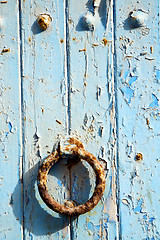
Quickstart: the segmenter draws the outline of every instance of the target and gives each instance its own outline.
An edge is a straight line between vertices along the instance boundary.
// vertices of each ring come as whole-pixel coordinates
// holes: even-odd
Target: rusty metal
[[[137,153],[136,157],[136,161],[139,161],[143,159],[143,157],[142,153]]]
[[[1,55],[3,55],[5,53],[11,52],[10,51],[9,47],[7,50],[6,48],[1,51]]]
[[[48,14],[43,14],[39,15],[39,16],[37,20],[37,22],[42,30],[46,30],[50,25],[52,21],[52,19],[50,15]]]
[[[83,144],[78,140],[74,138],[69,138],[61,148],[61,145],[59,150],[56,150],[47,157],[40,167],[38,173],[38,188],[40,195],[42,199],[48,207],[58,213],[68,216],[77,216],[85,213],[93,209],[98,203],[102,197],[105,189],[105,175],[103,167],[94,155],[90,153],[85,150]],[[80,159],[87,161],[93,169],[95,173],[96,177],[96,184],[94,192],[91,198],[85,203],[81,205],[75,206],[73,205],[75,204],[68,204],[62,205],[55,201],[49,194],[47,186],[47,175],[51,167],[62,157],[67,157],[65,156],[71,157],[71,158],[73,162],[77,159],[82,160]]]

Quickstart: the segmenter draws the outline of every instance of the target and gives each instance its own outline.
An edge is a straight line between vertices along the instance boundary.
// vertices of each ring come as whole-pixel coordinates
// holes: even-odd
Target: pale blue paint
[[[144,202],[142,198],[139,200],[138,199],[137,205],[134,209],[134,213],[142,213],[142,206],[143,202]]]
[[[160,72],[159,68],[156,72],[156,79],[159,84],[160,82]]]
[[[117,96],[118,106],[118,137],[118,141],[119,149],[118,153],[120,168],[119,174],[120,202],[120,221],[121,225],[120,232],[121,239],[160,239],[160,222],[158,202],[160,193],[158,180],[159,164],[156,164],[156,160],[159,155],[159,117],[160,110],[159,105],[159,58],[158,53],[160,48],[159,43],[159,9],[159,1],[139,1],[139,3],[132,0],[125,2],[117,0],[116,3],[116,32],[117,72],[123,71],[120,77],[117,73],[118,84],[117,86],[120,91],[123,88],[122,81],[124,82],[123,72],[130,72],[138,78],[127,88],[134,90],[127,96],[119,91]],[[135,7],[149,12],[145,27],[127,30],[123,28],[123,23],[128,17],[129,12],[133,11]],[[141,161],[135,161],[135,155],[140,152],[144,155]],[[127,199],[130,204],[125,206],[123,199]],[[132,146],[132,151],[128,155],[128,146]],[[149,34],[145,35],[144,32],[146,32],[145,28],[149,28]],[[124,45],[125,52],[120,46]],[[141,55],[142,52],[146,52],[146,55]],[[129,78],[127,73],[126,83]],[[147,126],[146,118],[149,121]],[[153,51],[150,50],[152,46]],[[151,58],[152,60],[147,60]]]
[[[159,177],[160,167],[159,154],[160,128],[159,85],[160,81],[159,58],[159,1],[112,1],[101,0],[99,9],[95,13],[95,31],[87,31],[81,24],[80,17],[87,11],[93,12],[92,0],[75,2],[74,0],[65,1],[61,0],[50,1],[46,0],[31,1],[26,0],[21,2],[9,1],[5,4],[0,4],[0,15],[4,17],[4,25],[0,33],[0,40],[1,50],[8,47],[11,51],[0,56],[0,120],[1,124],[0,135],[0,154],[1,158],[0,189],[1,209],[0,214],[0,239],[44,240],[48,239],[63,240],[99,239],[118,240],[125,239],[147,240],[160,239],[160,217],[159,198],[160,194]],[[71,220],[49,210],[39,197],[36,180],[39,162],[48,156],[57,140],[57,134],[64,136],[68,134],[77,135],[82,141],[86,149],[95,155],[105,167],[107,162],[109,170],[106,170],[107,182],[103,199],[91,212]],[[70,173],[71,179],[69,179],[69,170],[62,161],[53,167],[48,176],[48,184],[50,193],[63,204],[65,200],[72,198],[76,203],[84,203],[92,194],[96,183],[92,169],[86,164],[79,163],[71,168]],[[149,12],[146,26],[134,29],[127,29],[125,24],[129,13],[135,8]],[[36,19],[39,14],[48,12],[52,17],[53,21],[48,31],[41,31],[36,23]],[[138,152],[142,153],[144,158],[140,161],[136,161],[135,157]],[[103,37],[109,41],[105,47]],[[71,185],[72,190],[70,195],[69,190]],[[56,120],[62,121],[60,125]]]
[[[155,96],[156,95],[152,93],[152,97],[153,101],[149,106],[149,107],[154,108],[158,107],[159,106],[158,101],[159,103],[159,99]]]
[[[6,138],[10,132],[11,134],[12,126],[11,122],[9,122],[8,125],[8,130],[10,131],[6,132]]]

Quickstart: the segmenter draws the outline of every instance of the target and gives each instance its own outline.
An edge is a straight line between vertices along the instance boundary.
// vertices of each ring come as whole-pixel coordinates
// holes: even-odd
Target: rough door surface
[[[0,239],[17,240],[41,240],[52,239],[57,240],[106,239],[110,240],[119,239],[147,240],[160,239],[160,185],[159,181],[160,163],[160,152],[159,148],[160,134],[160,110],[159,106],[160,92],[160,84],[159,5],[159,0],[134,1],[106,0],[84,0],[79,1],[71,0],[18,0],[16,1],[0,1],[0,140]],[[92,211],[74,218],[62,216],[52,211],[44,204],[39,195],[36,181],[39,165],[57,146],[58,139],[63,143],[63,137],[68,135],[78,137],[83,143],[86,149],[99,159],[105,170],[106,178],[106,187],[104,195],[99,203]],[[57,162],[49,172],[47,186],[50,193],[60,205],[71,198],[77,205],[83,204],[88,200],[94,191],[95,183],[95,174],[91,167],[85,162],[80,162],[73,166],[65,159]],[[36,21],[40,14],[50,14],[52,21],[47,30],[41,30]]]

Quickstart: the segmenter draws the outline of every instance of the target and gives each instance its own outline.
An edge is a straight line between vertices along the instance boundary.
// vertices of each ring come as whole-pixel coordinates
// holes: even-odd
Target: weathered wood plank
[[[19,58],[20,54],[19,49],[19,29],[18,6],[17,1],[11,1],[5,4],[0,3],[0,18],[1,22],[0,39],[0,127],[0,170],[1,168],[0,178],[0,239],[21,239],[22,234],[23,234],[21,226],[22,219],[21,204],[21,183],[20,181],[21,177],[20,162],[21,148],[20,109],[21,92],[20,83],[20,62]],[[12,194],[18,181],[19,189],[16,196]],[[19,206],[17,210],[19,219],[15,218],[14,211],[16,207],[18,203]]]
[[[159,89],[159,1],[129,1],[116,1],[116,41],[117,63],[118,93],[119,148],[120,178],[120,196],[121,218],[121,238],[125,240],[128,239],[160,239],[160,224],[159,203],[160,199],[159,176],[159,142],[160,120],[159,116],[160,112],[159,105],[160,94]],[[144,19],[144,26],[133,29],[133,27],[127,15],[136,8],[139,12],[138,13],[141,18],[141,23]],[[136,153],[142,153],[144,159],[136,160]]]
[[[114,83],[113,60],[114,53],[113,22],[113,5],[112,1],[108,2],[101,0],[99,8],[95,9],[95,16],[88,19],[93,19],[95,26],[94,31],[89,31],[86,27],[81,18],[88,10],[90,15],[93,9],[92,5],[92,1],[83,1],[75,2],[70,0],[68,4],[69,14],[68,13],[69,36],[69,44],[70,88],[70,109],[71,114],[70,118],[71,134],[78,135],[84,144],[86,149],[95,155],[105,167],[107,162],[109,170],[104,197],[100,203],[90,212],[81,216],[72,222],[72,239],[115,239],[117,236],[117,225],[116,184],[116,162],[115,164],[116,139],[114,99]],[[79,204],[85,202],[93,194],[95,180],[94,175],[89,168],[79,164],[71,169],[72,179],[72,189],[73,193],[72,198]]]
[[[66,83],[66,77],[65,34],[65,24],[64,5],[63,1],[49,1],[26,1],[22,2],[22,43],[23,49],[22,53],[23,67],[23,90],[24,118],[24,163],[23,167],[24,175],[24,239],[70,239],[69,219],[49,210],[47,206],[42,201],[37,191],[36,181],[39,161],[45,158],[52,150],[54,145],[57,141],[58,135],[66,135],[67,131],[67,106]],[[50,191],[57,200],[61,201],[67,197],[68,189],[68,169],[58,163],[49,174],[49,187]],[[38,15],[44,13],[51,14],[52,20],[51,26],[45,31],[41,31],[36,22]],[[63,177],[66,177],[65,182]]]
[[[0,3],[0,14],[4,19],[4,25],[0,33],[1,52],[5,48],[0,57],[0,82],[1,86],[0,103],[1,107],[0,114],[1,129],[0,138],[0,154],[1,158],[0,191],[1,206],[0,217],[0,239],[111,239],[160,239],[159,188],[159,119],[160,114],[159,103],[160,96],[159,91],[160,76],[159,61],[159,1],[112,1],[96,1],[100,6],[93,12],[92,0],[76,2],[72,0],[68,1],[21,1],[20,10],[17,2]],[[91,212],[71,220],[50,211],[40,199],[37,189],[36,180],[39,164],[51,151],[58,138],[69,133],[78,136],[84,144],[86,149],[95,155],[104,166],[108,165],[106,189],[103,199]],[[92,169],[85,163],[80,163],[72,167],[70,173],[63,161],[52,168],[48,177],[48,185],[50,193],[54,195],[55,199],[62,203],[71,197],[78,204],[84,203],[93,194],[95,183],[95,177]],[[53,21],[48,31],[40,31],[35,21],[40,13],[49,13]],[[93,32],[90,25],[88,31],[79,17],[87,11],[91,12],[89,20],[93,21],[95,28]],[[138,26],[134,19],[128,18],[129,13],[136,9],[140,17],[143,26]],[[142,154],[142,159],[136,159],[137,152]],[[119,205],[120,202],[120,227],[118,219]]]

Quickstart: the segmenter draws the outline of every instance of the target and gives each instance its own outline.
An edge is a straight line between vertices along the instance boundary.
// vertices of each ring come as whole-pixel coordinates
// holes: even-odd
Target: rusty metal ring
[[[77,216],[85,213],[93,209],[98,203],[102,197],[105,189],[105,175],[103,167],[94,155],[86,151],[85,150],[82,143],[78,140],[74,138],[69,138],[67,141],[67,145],[64,147],[60,148],[59,152],[58,150],[57,150],[50,154],[45,160],[40,167],[38,173],[38,189],[41,197],[45,204],[51,209],[58,213],[68,216]],[[62,205],[55,201],[51,195],[50,196],[48,191],[47,184],[47,175],[51,167],[58,161],[60,157],[66,156],[66,155],[74,157],[73,162],[75,158],[82,159],[88,162],[93,169],[95,173],[96,177],[96,184],[94,192],[91,198],[85,203],[81,205],[75,206],[66,206]]]

